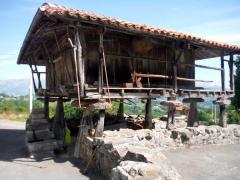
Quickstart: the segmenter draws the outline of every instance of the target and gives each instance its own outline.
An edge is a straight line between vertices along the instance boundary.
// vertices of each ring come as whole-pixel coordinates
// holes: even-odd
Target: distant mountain
[[[203,84],[202,87],[207,90],[217,90],[215,91],[220,90],[221,90],[221,86],[219,85],[212,85],[210,86],[206,84]]]
[[[4,93],[10,95],[18,96],[23,95],[27,95],[29,92],[29,79],[12,79],[8,80],[0,80],[0,93]]]

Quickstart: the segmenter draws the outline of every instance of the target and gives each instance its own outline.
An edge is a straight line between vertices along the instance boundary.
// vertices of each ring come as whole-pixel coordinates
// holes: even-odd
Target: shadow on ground
[[[30,158],[27,152],[27,150],[25,146],[25,131],[22,129],[0,129],[0,144],[1,142],[0,151],[0,162],[10,162],[16,164],[20,164],[25,166],[29,166],[38,168],[42,168],[41,167],[40,163],[35,163],[38,162],[50,161],[53,160],[55,164],[56,163],[64,163],[69,162],[71,163],[73,167],[77,167],[79,170],[79,172],[88,178],[93,180],[100,179],[104,179],[104,178],[92,169],[90,169],[84,174],[84,169],[85,171],[86,166],[87,165],[83,164],[81,160],[70,156],[71,155],[61,153],[60,155],[50,156],[40,156],[37,158]]]

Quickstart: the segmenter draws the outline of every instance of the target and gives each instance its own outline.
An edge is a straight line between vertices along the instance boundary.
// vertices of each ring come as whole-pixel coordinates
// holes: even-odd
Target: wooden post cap
[[[204,99],[199,97],[193,97],[189,98],[184,98],[182,102],[185,103],[198,102],[204,102]]]

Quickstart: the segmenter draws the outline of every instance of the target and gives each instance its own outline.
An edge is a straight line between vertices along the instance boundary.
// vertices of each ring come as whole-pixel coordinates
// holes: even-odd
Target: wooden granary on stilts
[[[224,110],[227,97],[234,95],[233,69],[234,54],[240,54],[240,47],[208,40],[187,34],[152,27],[145,25],[126,22],[112,18],[52,4],[45,3],[38,10],[34,18],[21,48],[17,63],[29,65],[32,71],[32,75],[36,96],[44,98],[44,110],[34,110],[27,126],[27,132],[30,142],[40,143],[35,138],[43,139],[46,144],[52,144],[53,149],[63,138],[64,124],[63,104],[64,100],[77,100],[79,106],[90,106],[100,111],[100,116],[98,124],[95,130],[95,136],[101,136],[104,128],[104,112],[110,105],[111,100],[120,99],[120,108],[119,112],[123,114],[123,105],[124,99],[146,99],[146,109],[145,128],[152,128],[151,115],[151,100],[167,95],[169,100],[164,103],[169,106],[168,121],[167,129],[174,125],[174,115],[176,108],[175,97],[185,97],[184,101],[190,103],[189,127],[195,125],[194,119],[196,115],[197,102],[201,102],[205,96],[216,96],[216,101],[221,107],[221,125],[224,126]],[[210,83],[213,81],[195,79],[195,67],[218,71],[221,76],[221,91],[215,91],[195,87],[196,82]],[[47,126],[48,112],[48,104],[50,100],[57,101],[56,119],[52,126],[56,127],[53,135]],[[220,67],[210,67],[197,64],[197,60],[220,57]],[[230,84],[230,88],[225,88],[225,69],[224,62],[228,62]],[[39,66],[44,66],[46,71],[39,71]],[[54,135],[58,141],[49,141]],[[43,76],[46,80],[46,86],[41,80]]]

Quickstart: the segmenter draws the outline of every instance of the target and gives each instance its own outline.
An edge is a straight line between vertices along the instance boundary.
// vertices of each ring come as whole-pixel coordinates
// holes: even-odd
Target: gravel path
[[[37,161],[28,157],[24,145],[24,131],[25,123],[4,120],[0,120],[0,170],[1,168],[0,179],[2,180],[6,179],[7,180],[60,180],[86,180],[91,179],[95,180],[102,179],[99,175],[90,171],[85,175],[81,173],[85,166],[77,159],[66,157],[62,157],[46,159]]]

